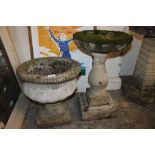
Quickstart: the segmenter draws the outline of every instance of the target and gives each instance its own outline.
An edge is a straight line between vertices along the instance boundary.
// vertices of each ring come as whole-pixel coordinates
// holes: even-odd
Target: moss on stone
[[[41,58],[38,58],[31,60],[25,62],[18,66],[17,70],[16,71],[18,77],[21,82],[38,83],[48,83],[52,84],[65,82],[76,78],[79,74],[81,70],[80,65],[77,61],[71,59],[55,57],[45,57]]]
[[[122,43],[128,42],[128,43],[132,41],[133,40],[133,36],[123,32],[118,31],[114,31],[98,30],[85,30],[87,31],[83,31],[75,33],[73,36],[74,39],[77,40],[88,42],[90,42],[98,44],[109,44],[120,43],[124,42]]]

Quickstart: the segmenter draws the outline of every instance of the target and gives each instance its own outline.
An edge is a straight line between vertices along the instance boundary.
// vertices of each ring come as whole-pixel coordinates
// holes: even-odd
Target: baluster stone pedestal
[[[108,77],[105,66],[106,59],[108,54],[112,52],[119,52],[124,49],[130,45],[133,39],[134,38],[130,35],[126,33],[118,31],[114,31],[98,30],[94,29],[96,30],[89,30],[78,32],[77,32],[73,35],[74,41],[78,48],[83,52],[93,57],[93,66],[88,78],[88,79],[90,86],[85,93],[79,95],[79,99],[81,107],[82,115],[82,119],[84,120],[88,120],[99,119],[104,117],[108,117],[110,116],[112,112],[116,111],[117,107],[109,93],[104,89],[107,85],[108,81]]]
[[[110,95],[105,89],[108,83],[108,76],[106,71],[105,64],[107,56],[107,54],[93,53],[92,52],[93,58],[93,66],[88,78],[88,81],[91,87],[89,88],[87,88],[86,93],[83,93],[79,95],[79,100],[81,108],[82,116],[82,120],[91,120],[103,118],[108,117],[110,116],[112,112],[116,111],[117,107],[116,103],[115,103]]]

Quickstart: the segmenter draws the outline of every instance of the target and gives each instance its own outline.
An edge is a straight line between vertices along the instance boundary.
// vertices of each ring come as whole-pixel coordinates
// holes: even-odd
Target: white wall
[[[20,63],[22,63],[26,61],[31,59],[30,54],[30,48],[29,43],[28,30],[26,26],[10,26],[8,27],[9,33],[15,48],[18,55],[18,57],[20,61]]]
[[[127,27],[125,26],[97,26],[97,29],[102,30],[106,30],[117,31],[121,31],[126,32]]]
[[[122,59],[120,70],[120,75],[133,75],[133,74],[137,60],[140,49],[141,48],[142,40],[138,39],[134,37],[131,48],[126,55],[123,56]]]

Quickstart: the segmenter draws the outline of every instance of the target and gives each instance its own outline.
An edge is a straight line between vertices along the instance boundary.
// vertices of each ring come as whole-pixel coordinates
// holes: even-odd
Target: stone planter
[[[131,44],[132,40],[132,36],[127,34],[127,33],[122,32],[108,31],[98,30],[92,31],[94,30],[90,30],[88,31],[84,31],[75,33],[73,37],[76,45],[81,51],[93,57],[93,66],[88,78],[89,83],[91,87],[87,89],[87,91],[85,95],[79,96],[80,100],[81,107],[82,113],[82,119],[84,120],[88,120],[97,119],[110,116],[112,112],[114,112],[117,108],[116,104],[115,104],[110,95],[105,89],[108,83],[108,76],[106,71],[105,64],[108,54],[112,52],[119,52]]]
[[[41,104],[38,116],[39,116],[38,121],[41,126],[50,126],[59,125],[64,123],[69,122],[70,118],[68,110],[66,107],[67,106],[66,101],[64,103],[63,100],[64,100],[75,92],[77,83],[77,78],[80,72],[80,65],[76,61],[68,59],[59,58],[51,57],[53,58],[50,57],[46,58],[39,58],[32,60],[26,62],[20,65],[17,69],[17,75],[19,79],[23,84],[23,91],[27,97],[31,99],[33,101]],[[63,116],[65,116],[63,119],[59,118]],[[57,120],[52,122],[53,118]],[[53,113],[53,109],[55,109],[54,111]]]

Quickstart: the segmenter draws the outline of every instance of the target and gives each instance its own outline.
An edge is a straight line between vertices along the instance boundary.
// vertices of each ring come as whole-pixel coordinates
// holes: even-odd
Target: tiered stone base
[[[40,106],[38,110],[37,123],[38,128],[50,128],[56,126],[58,126],[70,123],[71,122],[71,118],[69,110],[67,101],[63,101],[65,102],[61,102],[53,104],[47,104],[43,106]]]
[[[81,107],[82,120],[86,121],[99,119],[104,118],[110,117],[111,113],[117,110],[117,106],[115,102],[113,100],[110,94],[108,92],[108,95],[109,103],[104,104],[106,101],[107,103],[107,95],[106,98],[105,102],[102,102],[102,104],[96,101],[101,101],[101,98],[103,98],[103,101],[105,96],[101,96],[97,98],[91,98],[91,101],[89,96],[88,93],[80,93],[79,96],[80,107]]]

